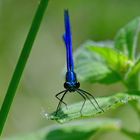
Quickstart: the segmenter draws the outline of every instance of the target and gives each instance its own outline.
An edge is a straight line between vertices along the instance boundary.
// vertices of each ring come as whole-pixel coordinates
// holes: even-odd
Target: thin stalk
[[[12,77],[7,90],[6,95],[3,102],[0,112],[0,136],[2,133],[2,131],[4,127],[6,120],[8,116],[9,111],[12,103],[18,86],[24,69],[28,59],[30,53],[36,36],[38,31],[44,14],[47,7],[48,3],[49,0],[41,0],[39,4],[33,20],[31,27],[29,31],[23,47],[21,54],[19,58],[16,66]]]
[[[140,91],[140,72],[138,72],[135,77],[131,77],[133,78],[133,82],[127,84],[127,90],[131,92],[132,92],[133,95],[136,91]],[[137,114],[138,116],[139,122],[140,124],[140,110],[138,106],[139,102],[137,101],[133,101],[135,102],[131,102],[130,104],[133,108]],[[139,131],[140,133],[140,130]]]
[[[140,72],[138,72],[137,87],[138,91],[140,91]],[[140,108],[138,108],[138,104],[136,107],[138,116],[139,118],[139,124],[140,122]],[[140,126],[139,128],[139,133],[140,131]],[[140,105],[140,102],[139,103]]]
[[[138,89],[140,92],[140,71],[138,74]]]

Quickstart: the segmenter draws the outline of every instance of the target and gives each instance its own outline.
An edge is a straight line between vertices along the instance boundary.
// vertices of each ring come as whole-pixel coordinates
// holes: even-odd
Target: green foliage
[[[139,70],[140,72],[140,60],[139,58],[131,68],[130,71],[129,70],[125,79],[126,82],[129,87],[129,88],[133,89],[137,89],[140,90],[140,83],[139,82],[140,74]]]
[[[81,118],[94,117],[100,114],[105,113],[103,111],[99,109],[97,111],[94,107],[90,102],[86,102],[86,103],[82,111],[82,115],[80,112],[80,110],[82,106],[83,102],[78,103],[74,104],[68,106],[68,110],[67,108],[63,108],[57,113],[57,117],[55,114],[56,114],[55,112],[49,116],[50,119],[55,120],[61,123],[62,123],[75,119]],[[97,100],[100,105],[100,106],[105,112],[116,108],[120,106],[125,104],[134,100],[140,100],[140,92],[136,92],[136,91],[135,91],[132,96],[132,92],[131,95],[124,93],[118,93],[114,95],[106,97],[103,97],[97,98]],[[93,99],[92,102],[95,102]],[[137,95],[133,95],[135,94],[137,94]]]
[[[129,131],[125,129],[122,129],[121,131],[128,136],[134,140],[140,140],[140,133],[132,132]]]
[[[115,38],[115,47],[129,57],[129,59],[134,60],[132,59],[136,59],[136,50],[138,38],[138,34],[140,30],[140,17],[139,17],[135,19],[129,23],[124,27],[121,29],[120,29]]]
[[[117,109],[119,106],[123,105],[128,104],[132,105],[134,109],[140,118],[140,111],[139,107],[140,101],[140,59],[136,53],[138,38],[140,18],[136,18],[128,24],[121,29],[117,34],[114,41],[110,42],[100,42],[98,43],[93,41],[89,41],[85,43],[76,51],[75,56],[76,65],[75,68],[78,75],[79,81],[82,81],[92,83],[110,84],[118,82],[122,82],[122,84],[128,89],[125,91],[121,91],[110,96],[97,98],[99,104],[104,111],[104,112],[100,110],[100,107],[96,110],[91,103],[87,100],[82,112],[80,112],[83,102],[76,103],[68,106],[68,109],[64,108],[61,108],[58,113],[54,112],[48,115],[48,119],[55,120],[58,122],[63,123],[71,120],[85,118],[92,118],[103,113],[113,109]],[[25,140],[29,139],[34,140],[55,140],[55,139],[59,140],[67,139],[65,140],[73,139],[88,140],[91,136],[95,136],[96,133],[101,130],[117,130],[122,132],[131,138],[135,140],[139,140],[140,132],[131,132],[127,130],[121,125],[116,124],[116,121],[111,119],[99,119],[95,121],[86,122],[81,120],[80,123],[64,125],[53,127],[49,130],[43,130],[36,133],[33,133],[27,136],[21,137],[16,137],[12,140]],[[92,100],[93,102],[96,100]]]
[[[127,92],[121,92],[107,97],[103,97],[97,98],[98,102],[101,107],[105,112],[109,110],[118,108],[121,105],[128,103],[132,105],[140,118],[140,112],[135,103],[139,104],[140,100],[140,78],[139,74],[140,68],[140,60],[136,55],[136,51],[139,29],[139,18],[136,18],[131,22],[120,30],[117,34],[114,42],[99,42],[89,41],[85,43],[76,51],[75,56],[76,64],[75,68],[78,75],[78,78],[82,81],[92,83],[96,83],[111,84],[117,82],[121,82],[127,88]],[[68,106],[69,109],[63,108],[56,114],[55,112],[50,115],[50,119],[55,120],[61,123],[69,121],[74,119],[78,119],[90,117],[94,117],[100,114],[105,113],[100,110],[96,110],[90,102],[86,102],[81,114],[80,111],[82,104],[82,102],[79,103],[73,104]],[[138,140],[140,133],[130,132],[122,128],[121,131],[125,134],[136,140]]]
[[[46,128],[43,129],[37,132],[34,132],[34,133],[18,137],[18,136],[16,137],[4,139],[5,140],[72,140],[70,139],[77,140],[84,140],[95,137],[98,134],[105,131],[120,130],[121,128],[121,123],[119,120],[109,119],[95,119],[93,120],[79,121],[68,124],[61,126],[59,126],[57,125]]]
[[[118,32],[114,42],[97,42],[89,41],[86,43],[84,43],[80,49],[78,49],[75,55],[76,63],[76,71],[80,80],[85,82],[96,83],[111,84],[120,81],[124,83],[127,88],[132,89],[139,89],[140,84],[138,83],[139,79],[140,63],[138,57],[136,53],[138,36],[139,30],[139,18],[134,19],[134,20],[124,27]],[[129,57],[133,54],[134,59],[131,58],[133,57]]]
[[[115,82],[120,81],[124,76],[129,67],[128,63],[129,61],[128,57],[114,49],[112,45],[105,43],[99,43],[91,42],[92,41],[85,43],[76,53],[76,71],[80,80],[85,81],[92,83],[97,82],[107,84],[111,84]]]

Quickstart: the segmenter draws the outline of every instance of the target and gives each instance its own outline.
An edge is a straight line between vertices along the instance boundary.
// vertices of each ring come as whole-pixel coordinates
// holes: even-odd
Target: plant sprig
[[[118,31],[114,41],[106,42],[99,42],[89,41],[85,43],[77,50],[75,54],[76,66],[76,72],[78,75],[79,82],[80,81],[88,82],[92,84],[95,83],[105,84],[108,85],[113,83],[120,82],[126,87],[126,91],[121,91],[110,96],[106,97],[101,97],[97,98],[101,107],[103,108],[106,113],[108,110],[117,109],[121,105],[127,104],[131,104],[137,113],[139,114],[140,94],[140,64],[139,53],[135,53],[138,45],[138,34],[140,30],[140,18],[138,17]],[[82,139],[80,140],[88,139],[93,136],[100,130],[110,130],[108,129],[120,131],[131,138],[135,140],[140,140],[140,132],[131,132],[125,129],[122,124],[118,125],[115,120],[107,119],[101,119],[100,117],[98,122],[97,119],[94,123],[93,119],[90,123],[81,120],[79,124],[73,125],[73,123],[69,124],[66,126],[64,125],[51,128],[51,131],[45,129],[37,133],[33,133],[27,136],[15,137],[11,140],[18,140],[22,139],[23,140],[28,139],[35,140],[39,138],[41,140],[46,139],[50,140],[57,139]],[[68,109],[62,108],[57,114],[54,112],[47,117],[52,120],[56,120],[58,122],[63,123],[71,120],[85,118],[91,118],[103,113],[103,112],[95,110],[90,102],[86,102],[85,107],[82,114],[80,112],[82,102],[77,103],[68,106]]]
[[[131,102],[140,103],[140,61],[139,56],[140,58],[140,53],[136,52],[138,45],[138,35],[140,31],[140,18],[138,17],[119,30],[116,36],[114,41],[96,42],[92,41],[88,41],[85,43],[76,51],[75,56],[76,65],[75,66],[76,72],[78,76],[79,81],[88,82],[92,84],[97,83],[109,85],[110,84],[120,82],[126,87],[126,91],[120,91],[121,94],[113,93],[116,95],[104,97],[97,98],[101,107],[105,112],[109,110],[118,108],[121,105],[128,103],[133,106],[134,109],[139,115],[138,108]],[[57,116],[55,112],[50,115],[50,119],[55,120],[61,123],[76,119],[86,118],[93,117],[102,113],[93,108],[92,104],[88,102],[86,104],[82,114],[80,113],[80,109],[82,105],[82,102],[70,105],[69,105],[67,110],[64,106],[57,114]],[[129,132],[129,131],[122,128],[122,132],[127,135],[136,140],[138,140],[140,133]]]

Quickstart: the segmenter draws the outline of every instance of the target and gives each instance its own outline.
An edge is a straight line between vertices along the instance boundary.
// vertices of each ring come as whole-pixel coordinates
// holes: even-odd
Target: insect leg
[[[77,90],[86,96],[90,102],[94,107],[97,111],[98,110],[96,106],[95,105],[87,95],[83,92],[78,89]]]
[[[78,93],[83,97],[84,101],[80,110],[80,114],[82,115],[82,111],[86,101],[86,97],[80,92],[76,89],[77,93]]]
[[[87,94],[92,97],[95,102],[101,111],[104,112],[104,111],[100,106],[94,96],[86,91],[85,91],[81,89],[77,89],[80,90],[82,92]]]
[[[64,92],[64,93],[61,98],[57,107],[56,112],[56,116],[58,111],[59,111],[60,107],[63,102],[63,99],[65,95],[68,91],[69,90],[62,91]]]
[[[66,91],[67,90],[64,90],[54,96],[56,97],[59,101],[61,100],[58,96]],[[67,104],[63,101],[62,102],[66,107],[67,109]]]

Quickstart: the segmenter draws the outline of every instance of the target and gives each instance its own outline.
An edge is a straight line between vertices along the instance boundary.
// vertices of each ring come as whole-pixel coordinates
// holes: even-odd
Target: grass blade
[[[41,0],[35,15],[30,29],[24,44],[21,54],[19,58],[15,69],[11,80],[9,86],[4,100],[0,111],[0,136],[2,133],[2,131],[8,115],[9,111],[15,95],[17,87],[18,87],[21,77],[27,61],[30,53],[36,36],[42,20],[44,14],[47,7],[48,3],[49,0]]]

